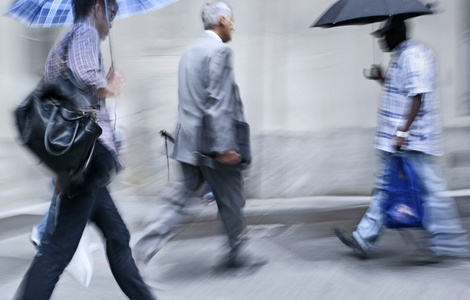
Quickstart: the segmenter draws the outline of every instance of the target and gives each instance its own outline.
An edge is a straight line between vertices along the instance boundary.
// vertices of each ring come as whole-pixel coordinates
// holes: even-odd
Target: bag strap
[[[94,142],[92,147],[90,151],[86,160],[74,174],[71,178],[71,181],[74,181],[78,179],[86,168],[89,166],[93,156],[95,147],[96,146],[96,142]]]
[[[54,118],[57,113],[58,109],[59,109],[58,106],[54,105],[53,110],[49,119],[46,129],[44,137],[44,141],[45,149],[51,154],[57,156],[61,155],[67,152],[73,144],[75,140],[78,130],[79,124],[79,120],[77,119],[75,123],[75,127],[73,135],[70,141],[64,150],[60,151],[55,151],[51,149],[48,137],[50,132],[51,124],[54,124]]]
[[[100,105],[99,101],[94,105],[92,100],[86,97],[87,93],[82,90],[78,85],[77,80],[74,75],[72,71],[67,64],[68,60],[68,55],[70,47],[70,43],[72,42],[74,33],[73,28],[65,44],[63,55],[60,59],[59,66],[59,73],[61,77],[69,81],[80,94],[83,95],[83,98],[90,108],[100,110]]]
[[[72,40],[73,34],[73,28],[68,37],[68,39],[65,43],[65,46],[63,52],[63,56],[58,58],[60,58],[59,67],[59,73],[63,78],[70,79],[70,75],[74,76],[67,64],[68,60],[68,56],[69,46]]]

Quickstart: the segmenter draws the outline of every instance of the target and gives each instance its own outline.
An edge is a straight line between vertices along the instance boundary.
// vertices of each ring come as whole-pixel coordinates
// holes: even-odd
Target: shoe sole
[[[340,241],[347,246],[351,248],[356,255],[363,259],[364,259],[367,257],[367,253],[363,250],[357,249],[358,246],[352,243],[348,240],[343,237],[343,235],[340,230],[336,229],[335,230],[335,234]]]

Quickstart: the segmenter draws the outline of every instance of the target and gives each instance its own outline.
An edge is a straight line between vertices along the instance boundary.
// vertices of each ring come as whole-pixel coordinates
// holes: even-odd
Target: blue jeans
[[[55,224],[56,208],[57,202],[57,196],[54,190],[53,193],[51,200],[51,203],[48,211],[39,224],[38,223],[37,229],[39,236],[41,245],[49,243],[50,239],[50,237],[52,234],[54,230]]]
[[[467,233],[463,227],[454,201],[452,198],[446,195],[447,191],[446,183],[441,176],[438,163],[435,157],[420,152],[412,151],[401,154],[411,163],[417,174],[422,184],[424,213],[423,226],[426,231],[430,234],[429,249],[437,255],[453,256],[462,257],[470,255],[470,244],[468,240]],[[377,172],[375,178],[375,191],[372,197],[370,205],[353,235],[357,241],[365,251],[370,251],[373,247],[381,232],[383,227],[383,217],[381,209],[381,202],[384,196],[385,172],[386,164],[389,157],[394,154],[379,150],[377,151],[378,157]]]
[[[207,183],[206,190],[206,194],[211,193],[213,193],[211,186],[208,184]]]

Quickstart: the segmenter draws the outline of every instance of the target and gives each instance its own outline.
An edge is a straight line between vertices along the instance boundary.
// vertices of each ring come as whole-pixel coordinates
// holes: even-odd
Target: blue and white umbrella
[[[29,27],[38,28],[61,27],[73,26],[73,15],[72,0],[17,0],[4,14],[24,24]],[[115,18],[118,19],[145,14],[160,9],[180,0],[116,0],[119,6],[119,10]]]
[[[4,14],[24,24],[29,27],[36,28],[65,27],[73,25],[73,13],[72,0],[16,0]],[[119,6],[119,9],[115,19],[119,19],[149,13],[162,8],[180,0],[116,0]],[[109,40],[112,64],[114,63],[114,59],[112,47],[111,36],[109,32]],[[109,20],[108,11],[106,8],[106,15]],[[108,0],[105,0],[106,7]]]

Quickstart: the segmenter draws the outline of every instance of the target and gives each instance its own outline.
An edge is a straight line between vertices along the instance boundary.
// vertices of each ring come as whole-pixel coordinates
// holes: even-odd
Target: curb
[[[286,198],[256,199],[246,199],[245,213],[247,217],[251,216],[267,216],[273,213],[289,211],[296,212],[311,212],[314,210],[321,212],[342,210],[361,207],[369,204],[370,196],[314,196],[310,197]],[[48,200],[47,202],[20,207],[6,211],[0,212],[0,220],[24,214],[35,215],[42,215],[46,213],[49,206]],[[120,203],[126,205],[132,203],[143,205],[145,203],[149,204],[150,201],[136,201],[132,198],[137,198],[141,199],[150,198],[149,196],[121,196],[117,195],[118,200],[115,202],[119,205]],[[448,195],[455,198],[467,197],[470,196],[470,189],[449,191]],[[196,219],[202,218],[203,219],[214,215],[214,213],[204,208]],[[155,205],[162,205],[161,202]]]

